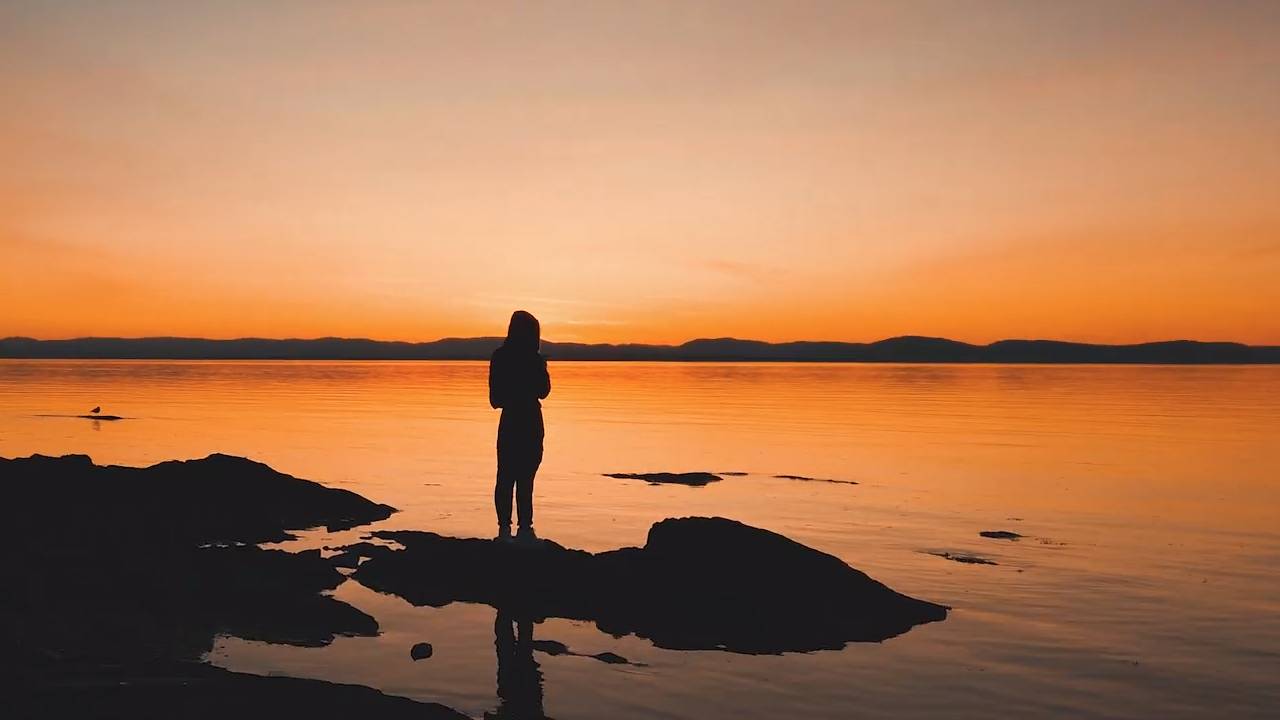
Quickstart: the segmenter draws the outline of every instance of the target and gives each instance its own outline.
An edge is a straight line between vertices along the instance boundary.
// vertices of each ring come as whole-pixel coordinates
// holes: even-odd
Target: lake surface
[[[533,628],[536,638],[562,641],[579,653],[615,652],[642,666],[608,665],[585,657],[538,655],[546,714],[553,718],[1144,717],[1276,717],[1280,692],[1280,367],[1015,366],[553,363],[546,458],[536,484],[537,531],[567,546],[595,550],[643,544],[649,525],[670,516],[721,515],[773,530],[841,558],[900,592],[954,607],[951,617],[880,644],[852,644],[840,651],[764,656],[660,650],[635,637],[615,639],[584,623],[552,619]],[[402,509],[377,528],[426,529],[449,535],[492,536],[493,443],[498,413],[487,408],[486,364],[465,362],[300,362],[0,361],[0,455],[87,453],[100,463],[139,465],[218,452],[252,457],[286,473],[349,489]],[[334,594],[377,617],[383,632],[377,638],[340,638],[325,648],[295,648],[222,637],[209,661],[233,669],[349,682],[450,705],[477,718],[498,708],[493,609],[473,604],[421,609],[348,581]],[[661,486],[602,477],[601,472],[742,471],[708,487]],[[307,533],[291,547],[312,547],[357,539],[359,530],[343,534]],[[932,552],[972,553],[998,565],[961,565]],[[69,417],[97,406],[126,420],[98,422]],[[414,663],[408,649],[421,640],[434,644],[434,657]],[[1017,542],[978,537],[982,530],[1012,530],[1027,536]],[[856,481],[856,485],[778,479],[781,474]]]

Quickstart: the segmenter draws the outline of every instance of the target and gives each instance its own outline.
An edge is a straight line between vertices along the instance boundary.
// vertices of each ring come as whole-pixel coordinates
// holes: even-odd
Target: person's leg
[[[496,478],[494,496],[494,502],[499,528],[499,535],[510,535],[513,490],[516,483],[517,473],[510,458],[506,457],[500,446],[498,453],[498,468]]]
[[[521,530],[530,530],[533,526],[533,496],[534,480],[542,458],[541,447],[531,452],[526,465],[522,468],[517,478],[515,491],[519,526]]]

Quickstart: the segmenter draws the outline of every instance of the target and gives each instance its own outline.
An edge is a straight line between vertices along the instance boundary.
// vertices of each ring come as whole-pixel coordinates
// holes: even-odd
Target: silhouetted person
[[[499,609],[496,614],[494,630],[497,665],[497,691],[500,706],[493,712],[484,714],[485,720],[541,720],[545,718],[543,704],[542,673],[533,656],[533,622],[526,619],[517,619]]]
[[[494,499],[499,528],[498,539],[510,538],[513,488],[515,493],[520,536],[533,540],[533,482],[543,456],[544,427],[540,400],[547,397],[550,391],[550,381],[546,360],[540,353],[540,327],[536,318],[526,311],[515,311],[511,318],[505,342],[493,352],[489,368],[489,399],[492,407],[502,409],[497,438],[497,473]]]

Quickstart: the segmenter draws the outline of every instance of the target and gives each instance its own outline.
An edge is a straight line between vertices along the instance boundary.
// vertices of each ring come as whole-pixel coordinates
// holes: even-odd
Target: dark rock
[[[955,553],[947,551],[924,551],[928,554],[964,564],[998,565],[997,562],[980,556],[964,553]]]
[[[334,567],[352,569],[358,567],[362,556],[356,552],[345,551],[329,557],[329,561]]]
[[[430,658],[433,654],[433,647],[430,643],[420,642],[411,647],[410,656],[414,661]]]
[[[10,589],[0,596],[0,612],[23,622],[0,626],[0,644],[7,640],[20,650],[72,658],[135,661],[148,658],[191,659],[210,649],[214,634],[229,633],[245,638],[307,646],[324,645],[337,635],[373,635],[378,629],[373,618],[320,592],[334,588],[345,579],[318,551],[296,554],[244,544],[288,537],[288,530],[323,525],[341,526],[386,517],[393,510],[350,493],[280,474],[259,463],[217,454],[198,461],[162,463],[145,469],[94,465],[87,456],[0,460],[0,487],[12,509],[0,530],[0,558],[10,579]]]
[[[440,704],[420,702],[384,694],[371,688],[306,679],[244,674],[192,662],[154,662],[125,668],[113,664],[89,665],[64,662],[51,667],[23,668],[31,674],[31,681],[4,695],[5,717],[20,718],[95,720],[183,718],[193,720],[220,720],[230,717],[263,718],[351,717],[385,720],[464,720],[468,717]]]
[[[620,479],[634,479],[643,480],[652,484],[677,484],[696,487],[704,486],[712,482],[717,482],[722,480],[721,476],[706,472],[690,472],[680,473],[660,472],[658,473],[605,473],[603,476]]]
[[[980,531],[979,535],[986,538],[1008,540],[1016,541],[1024,536],[1016,532],[1003,530],[997,530],[995,531]]]
[[[645,546],[594,554],[564,548],[549,540],[536,548],[518,548],[486,540],[450,538],[423,532],[376,532],[376,537],[398,541],[407,549],[380,555],[361,564],[353,577],[374,590],[396,594],[416,605],[442,606],[455,601],[484,603],[513,614],[535,618],[558,617],[594,621],[602,631],[619,636],[633,633],[669,649],[716,649],[748,653],[770,653],[840,648],[848,642],[886,640],[919,624],[946,619],[947,607],[901,595],[837,559],[771,532],[721,518],[668,519],[652,526]]]
[[[798,475],[780,474],[772,476],[779,479],[786,479],[800,481],[855,485],[860,484],[855,481],[820,478]]]
[[[224,717],[230,714],[291,716],[345,708],[391,717],[461,717],[440,706],[430,706],[352,686],[230,673],[191,662],[210,650],[217,634],[302,646],[323,646],[339,635],[377,635],[375,618],[324,594],[346,580],[318,551],[295,553],[260,548],[251,543],[288,538],[288,531],[316,526],[345,527],[387,517],[394,510],[351,493],[280,474],[259,463],[225,456],[136,468],[94,465],[87,456],[0,460],[0,487],[9,510],[0,529],[0,560],[6,572],[5,592],[0,593],[0,664],[25,692],[5,695],[5,708],[18,707],[17,717]]]
[[[571,652],[567,645],[561,642],[553,640],[532,640],[531,645],[534,650],[553,656],[577,654]]]
[[[215,454],[199,460],[165,462],[145,468],[94,465],[85,455],[75,455],[56,458],[37,455],[20,459],[0,459],[0,486],[9,508],[20,511],[8,513],[0,537],[40,535],[69,547],[99,547],[105,544],[199,544],[234,542],[256,543],[289,539],[288,530],[325,526],[332,530],[345,529],[389,517],[396,509],[372,502],[350,491],[330,488],[274,471],[269,466],[242,458]],[[57,533],[48,532],[51,516],[58,520]]]
[[[349,553],[357,557],[364,558],[374,557],[378,554],[383,553],[392,552],[394,549],[384,544],[379,544],[366,541],[361,542],[339,547],[333,549]]]
[[[622,664],[640,666],[644,665],[637,663],[633,663],[616,653],[606,652],[591,654],[578,653],[570,649],[565,643],[553,640],[532,640],[530,644],[533,650],[552,656],[566,656],[583,657],[596,660],[608,664]]]

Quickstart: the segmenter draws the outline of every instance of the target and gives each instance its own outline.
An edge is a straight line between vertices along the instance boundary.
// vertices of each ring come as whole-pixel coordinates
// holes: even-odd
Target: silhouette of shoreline
[[[533,547],[484,539],[446,537],[423,531],[378,531],[372,537],[397,540],[402,550],[362,541],[329,558],[316,549],[294,553],[257,545],[292,538],[291,531],[322,526],[334,532],[389,518],[396,510],[346,490],[325,487],[243,458],[216,454],[197,460],[164,462],[144,468],[96,465],[85,455],[0,459],[0,477],[14,511],[0,529],[11,576],[22,579],[0,598],[0,659],[19,691],[5,697],[19,717],[225,717],[233,714],[299,716],[327,711],[385,717],[465,718],[443,705],[390,696],[368,687],[276,676],[259,677],[200,663],[219,633],[276,644],[318,648],[341,636],[373,637],[380,632],[378,620],[328,593],[348,579],[338,568],[357,566],[350,578],[372,589],[397,594],[417,606],[479,601],[494,607],[500,707],[490,717],[542,717],[542,677],[532,652],[578,655],[560,642],[533,640],[533,623],[548,617],[588,619],[609,635],[635,634],[662,648],[772,654],[842,648],[847,642],[879,642],[948,616],[948,607],[900,594],[836,558],[777,534],[723,518],[670,518],[652,526],[645,545],[591,554],[545,541]],[[608,652],[583,656],[611,664],[631,664],[624,657]]]
[[[1122,345],[1105,345],[1049,340],[1004,340],[981,346],[942,338],[902,336],[869,343],[808,341],[776,343],[729,338],[697,339],[678,345],[640,344],[594,344],[543,342],[543,353],[552,359],[594,361],[672,361],[849,362],[1102,364],[1280,364],[1280,346],[1251,346],[1238,343],[1182,340]],[[288,359],[321,360],[487,360],[502,341],[502,337],[450,338],[418,343],[346,338],[288,339],[241,338],[224,340],[174,337],[126,338],[82,338],[53,340],[12,337],[0,339],[0,358],[17,359],[214,359],[257,360]]]
[[[280,644],[317,648],[340,636],[374,636],[380,631],[376,619],[325,594],[346,579],[319,551],[292,553],[256,545],[293,538],[289,531],[321,526],[336,530],[385,519],[396,510],[349,492],[289,476],[243,458],[215,454],[200,460],[163,462],[146,468],[95,465],[87,456],[36,457],[0,461],[0,477],[13,510],[0,525],[0,540],[14,581],[0,600],[0,661],[14,690],[4,697],[13,717],[53,718],[160,717],[201,718],[336,715],[462,720],[467,717],[442,705],[387,695],[372,688],[305,679],[237,673],[199,662],[220,633]]]

